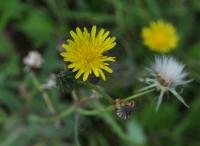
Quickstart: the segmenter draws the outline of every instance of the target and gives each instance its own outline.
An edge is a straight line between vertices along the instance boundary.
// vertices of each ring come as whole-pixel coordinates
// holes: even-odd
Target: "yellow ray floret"
[[[156,51],[159,52],[164,53],[168,52],[177,47],[178,42],[179,38],[176,31],[175,27],[170,23],[162,21],[163,20],[157,20],[159,21],[151,22],[149,27],[145,27],[142,29],[142,33],[143,43],[147,46],[148,46],[150,50]]]
[[[90,33],[85,27],[82,31],[78,26],[75,31],[70,31],[70,33],[73,39],[67,39],[66,43],[62,44],[62,47],[66,50],[60,54],[64,57],[64,61],[69,62],[68,68],[77,73],[75,77],[77,80],[82,74],[83,76],[83,81],[85,81],[88,79],[89,75],[93,73],[96,77],[100,77],[104,80],[106,79],[103,70],[112,73],[112,71],[109,66],[108,61],[114,62],[115,61],[115,57],[109,57],[104,55],[105,52],[113,48],[116,44],[115,40],[117,39],[114,37],[108,37],[109,33],[109,31],[104,31],[106,30],[102,29],[97,33],[97,31],[96,26],[93,26]]]

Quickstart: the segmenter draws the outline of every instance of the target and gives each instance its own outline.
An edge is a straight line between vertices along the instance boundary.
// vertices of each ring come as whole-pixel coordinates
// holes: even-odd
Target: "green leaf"
[[[191,5],[192,9],[196,11],[200,11],[200,5],[199,0],[190,0],[192,1],[188,1],[190,2],[190,7]]]
[[[198,97],[197,96],[196,100],[194,100],[192,104],[190,109],[189,109],[188,113],[182,121],[177,126],[175,130],[175,133],[179,135],[184,133],[184,132],[189,134],[189,133],[195,137],[196,137],[200,138],[200,136],[195,134],[200,132],[200,117],[196,115],[198,115],[200,111],[200,98]]]
[[[3,14],[1,15],[0,16],[0,30],[3,30],[11,18],[15,18],[15,19],[19,17],[20,16],[23,9],[23,7],[22,2],[21,4],[19,0],[5,0],[7,1],[1,0],[0,3],[0,14]]]
[[[0,36],[0,55],[4,58],[3,62],[0,62],[0,68],[1,72],[0,77],[0,85],[3,84],[6,79],[6,77],[11,76],[18,75],[19,71],[19,58],[16,51],[15,51],[13,46],[11,42],[6,38],[2,36]]]
[[[1,107],[0,110],[0,125],[4,123],[5,122],[7,117],[5,112]]]
[[[16,93],[12,92],[12,91],[5,88],[1,87],[0,102],[1,104],[5,104],[9,109],[10,110],[14,112],[17,112],[20,108],[22,105],[19,99],[19,96],[16,96]]]
[[[141,116],[141,119],[140,119],[145,128],[155,131],[155,130],[159,130],[172,127],[173,124],[175,124],[177,118],[178,112],[175,105],[173,104],[168,104],[162,103],[162,104],[158,112],[155,111],[155,103],[153,103],[144,107],[144,108],[140,116]]]
[[[199,50],[200,46],[200,42],[198,40],[197,43],[193,45],[190,49],[191,58],[194,59],[199,59],[200,57],[200,48]]]
[[[132,139],[136,144],[141,145],[147,144],[146,143],[146,137],[142,127],[139,123],[134,120],[130,120],[126,125],[127,132],[131,140]]]
[[[54,28],[52,19],[48,16],[46,11],[42,10],[34,9],[30,9],[27,17],[18,24],[18,28],[24,32],[31,38],[34,43],[35,46],[41,45],[42,43],[47,42],[50,37],[51,33],[52,33]]]
[[[126,131],[123,131],[122,127],[118,123],[111,113],[101,113],[103,114],[99,115],[111,128],[111,129],[115,134],[119,136],[119,138],[125,142],[129,143],[130,144],[134,144],[135,142],[124,132]],[[99,108],[102,108],[102,105],[97,103],[94,105]]]

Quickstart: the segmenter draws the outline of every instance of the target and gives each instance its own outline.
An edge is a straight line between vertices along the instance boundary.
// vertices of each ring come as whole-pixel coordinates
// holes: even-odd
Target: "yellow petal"
[[[60,55],[64,57],[68,54],[65,52],[61,52]]]
[[[76,29],[77,35],[81,41],[82,38],[83,40],[83,34],[80,28],[78,27]]]
[[[78,37],[74,31],[70,31],[70,34],[74,40],[75,41],[79,40]]]
[[[102,61],[110,61],[114,62],[116,57],[111,57],[103,56],[102,59]]]
[[[93,71],[96,77],[99,77],[99,73],[97,68],[93,68]]]
[[[105,30],[103,29],[101,29],[98,34],[96,39],[99,41],[99,40],[103,35]]]
[[[77,66],[77,64],[75,63],[70,63],[72,64],[68,65],[68,68],[73,68]]]
[[[100,75],[104,81],[105,79],[106,81],[106,78],[102,70],[99,70]]]
[[[110,73],[114,72],[111,70],[113,69],[108,68],[110,67],[104,66],[102,67],[100,67]]]
[[[75,67],[72,71],[73,72],[75,72],[80,69],[79,67]]]
[[[91,32],[91,38],[93,42],[95,41],[96,33],[96,26],[93,26]]]
[[[60,46],[66,50],[68,49],[68,45],[67,44],[63,44]]]
[[[83,76],[83,81],[86,81],[88,77],[90,72],[88,71],[86,71]]]
[[[112,43],[106,45],[102,47],[104,47],[104,51],[107,51],[111,49],[115,46],[116,46],[116,42]]]
[[[84,36],[87,40],[89,38],[89,34],[88,30],[84,27]]]
[[[84,72],[84,70],[80,69],[82,70],[79,70],[75,77],[77,80]]]
[[[101,39],[99,40],[103,42],[107,37],[110,33],[108,30],[101,38]]]
[[[114,47],[116,43],[113,44],[113,42],[117,39],[115,37],[109,38],[111,37],[107,38],[104,42],[102,47],[111,46],[104,49],[104,51],[106,51],[112,48]],[[112,47],[112,45],[113,45],[113,46]],[[110,47],[111,47],[111,48],[110,48]]]

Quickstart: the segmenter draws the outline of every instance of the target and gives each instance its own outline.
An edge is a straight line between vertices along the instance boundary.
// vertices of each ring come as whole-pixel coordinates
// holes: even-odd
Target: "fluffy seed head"
[[[161,56],[163,57],[157,57],[156,56],[155,61],[152,65],[152,69],[157,80],[162,86],[170,86],[172,88],[176,87],[178,85],[182,85],[186,82],[184,81],[187,74],[184,70],[185,65],[182,65],[184,64],[178,62],[175,58],[166,56]]]
[[[27,66],[31,67],[32,68],[40,68],[43,62],[43,59],[40,53],[36,51],[30,51],[27,56],[23,58],[23,63]]]
[[[157,105],[156,110],[158,110],[160,106],[163,99],[164,93],[168,91],[172,93],[176,98],[186,106],[189,107],[181,96],[177,93],[176,88],[178,86],[184,85],[190,82],[192,80],[186,80],[188,73],[184,71],[184,69],[185,65],[181,63],[178,62],[175,58],[167,56],[164,56],[160,57],[156,57],[150,68],[147,68],[148,71],[150,75],[150,77],[149,77],[144,80],[148,85],[148,86],[140,90],[146,90],[152,88],[157,88],[160,92]]]

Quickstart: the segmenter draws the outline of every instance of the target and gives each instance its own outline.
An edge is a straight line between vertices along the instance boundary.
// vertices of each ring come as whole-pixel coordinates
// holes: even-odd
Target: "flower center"
[[[97,58],[97,56],[86,55],[85,58],[86,63],[89,63],[87,64],[94,62]]]
[[[94,67],[95,66],[99,66],[97,65],[101,62],[100,61],[101,54],[96,51],[95,49],[92,49],[89,51],[82,52],[81,57],[82,62],[86,69],[87,68],[88,69],[92,67],[93,66]]]
[[[158,81],[161,85],[165,87],[169,87],[172,83],[172,81],[164,79],[162,76],[158,75],[156,76],[158,77],[156,77]]]
[[[167,37],[165,33],[166,32],[160,31],[158,33],[157,31],[153,37],[153,39],[156,45],[157,44],[159,46],[161,46],[165,45],[166,41],[167,41]]]

